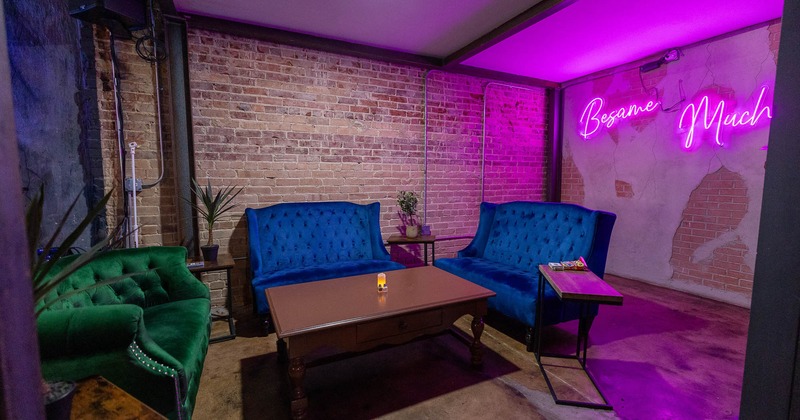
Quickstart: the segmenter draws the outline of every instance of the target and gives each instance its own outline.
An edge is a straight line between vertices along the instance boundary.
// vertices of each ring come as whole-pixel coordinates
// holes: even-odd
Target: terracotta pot
[[[419,234],[419,226],[415,225],[411,225],[406,227],[406,237],[409,238],[416,238]]]
[[[201,250],[203,257],[204,261],[217,261],[218,251],[220,246],[216,244],[211,246],[201,246]]]

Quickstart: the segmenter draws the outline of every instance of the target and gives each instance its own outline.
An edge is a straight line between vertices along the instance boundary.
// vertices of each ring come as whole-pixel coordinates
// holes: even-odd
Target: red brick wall
[[[247,276],[247,229],[243,214],[245,207],[261,207],[283,202],[345,200],[359,203],[380,202],[383,238],[400,231],[396,194],[401,189],[424,194],[425,140],[422,69],[280,45],[189,28],[188,47],[196,174],[202,184],[209,178],[215,186],[236,185],[245,188],[235,201],[237,207],[215,226],[215,242],[237,259],[233,282],[235,307],[245,311],[251,300]],[[473,235],[477,225],[480,197],[481,145],[484,89],[489,80],[434,71],[428,79],[428,175],[427,198],[419,203],[420,223],[424,218],[438,237]],[[488,90],[487,111],[485,200],[543,199],[547,169],[545,90],[492,85]],[[150,64],[137,56],[132,41],[116,41],[121,73],[126,142],[136,141],[140,147],[136,153],[137,177],[150,183],[158,177],[160,166],[156,133],[154,81]],[[142,245],[180,245],[172,147],[168,126],[165,130],[165,178],[157,187],[143,191],[137,200]],[[109,225],[114,225],[123,216],[108,35],[105,30],[96,30],[98,79],[105,174],[108,186],[116,185],[117,196],[109,207]],[[439,241],[436,257],[453,257],[470,239]],[[216,305],[224,302],[224,284],[220,275],[204,275]],[[392,254],[405,262],[415,263],[423,257],[420,245],[393,249]],[[205,225],[200,221],[200,242],[207,240]]]
[[[705,286],[744,294],[750,297],[752,292],[753,273],[744,258],[748,248],[737,235],[731,235],[743,219],[748,210],[747,187],[744,179],[739,175],[724,167],[706,176],[691,196],[683,214],[680,226],[676,231],[673,241],[673,253],[670,262],[674,270],[673,278]],[[719,242],[725,245],[710,252],[703,252],[703,244]]]
[[[243,211],[245,207],[261,207],[283,202],[341,200],[363,203],[380,201],[383,238],[400,231],[396,196],[399,189],[424,193],[425,142],[422,69],[336,55],[199,30],[190,29],[188,42],[197,176],[203,182],[208,176],[216,186],[233,184],[245,187],[231,216],[214,231],[222,250],[240,258],[247,256],[247,237]],[[480,154],[483,88],[488,80],[438,72],[431,72],[428,82],[428,152],[427,222],[438,237],[473,234],[477,225],[480,196]],[[491,120],[487,134],[487,193],[492,200],[543,198],[545,165],[545,92],[493,86],[487,112]],[[244,275],[247,262],[240,259],[234,276],[235,305],[249,305],[251,297]],[[437,257],[451,257],[468,243],[468,239],[437,243]],[[420,246],[392,251],[405,260],[422,257]],[[421,201],[419,218],[426,216]]]
[[[157,124],[154,71],[150,63],[136,55],[134,41],[116,39],[116,51],[119,62],[123,110],[126,177],[131,177],[131,163],[128,144],[135,141],[138,145],[136,152],[136,178],[142,179],[145,184],[153,183],[158,179],[161,169],[159,146],[156,130]],[[108,225],[110,229],[122,221],[123,213],[123,188],[120,169],[109,35],[107,30],[95,27],[95,36],[97,59],[96,64],[103,165],[106,190],[114,189],[115,193],[108,207]],[[139,246],[168,245],[179,245],[176,194],[169,127],[165,125],[164,134],[165,173],[162,182],[152,188],[141,191],[137,197],[137,210],[139,217]],[[168,107],[168,97],[162,100],[162,114]],[[165,79],[162,75],[162,87]]]

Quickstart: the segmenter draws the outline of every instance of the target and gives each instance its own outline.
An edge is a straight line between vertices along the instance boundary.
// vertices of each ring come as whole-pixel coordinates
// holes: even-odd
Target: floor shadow
[[[470,353],[466,344],[451,334],[442,334],[427,339],[363,354],[350,358],[307,368],[305,386],[308,397],[310,418],[340,419],[366,419],[375,418],[469,386],[517,371],[518,367],[486,347],[484,355],[484,365],[480,370],[470,367]],[[241,360],[243,418],[248,419],[280,419],[289,418],[288,382],[285,365],[278,363],[276,352]]]

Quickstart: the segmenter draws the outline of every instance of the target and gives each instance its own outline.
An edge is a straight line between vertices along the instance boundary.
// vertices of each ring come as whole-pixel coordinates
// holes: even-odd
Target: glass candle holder
[[[388,287],[386,283],[386,274],[384,273],[379,273],[377,276],[377,287],[378,291],[384,291],[388,289]]]

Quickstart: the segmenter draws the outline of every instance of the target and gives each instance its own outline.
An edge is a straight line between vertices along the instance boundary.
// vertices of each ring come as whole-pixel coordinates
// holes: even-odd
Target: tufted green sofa
[[[46,298],[45,302],[56,301],[38,317],[38,331],[43,375],[48,380],[75,380],[100,374],[159,412],[174,420],[191,418],[209,341],[210,325],[210,304],[208,288],[186,269],[186,249],[182,247],[148,247],[105,252],[73,274]],[[63,299],[59,296],[127,273],[143,273],[106,285],[99,286]],[[57,272],[78,255],[59,260],[51,273]]]

